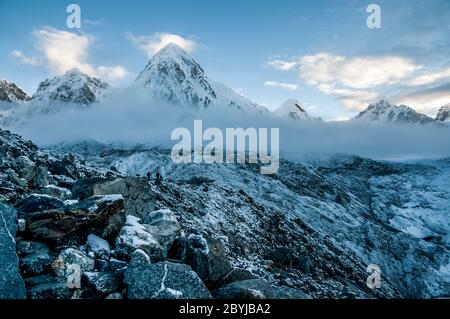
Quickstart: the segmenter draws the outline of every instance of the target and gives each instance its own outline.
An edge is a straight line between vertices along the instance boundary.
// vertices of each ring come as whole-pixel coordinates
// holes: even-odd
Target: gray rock
[[[112,273],[94,272],[84,272],[82,276],[82,286],[88,289],[97,297],[104,297],[119,290],[121,283],[117,275]]]
[[[85,272],[93,271],[95,267],[94,259],[91,258],[81,251],[77,249],[73,248],[68,248],[60,253],[56,259],[51,265],[55,276],[67,279],[69,276],[74,274],[74,271],[79,271],[78,275],[81,276],[82,273]]]
[[[208,241],[198,234],[190,234],[187,239],[186,242],[180,241],[175,242],[175,245],[181,250],[186,250],[184,251],[174,252],[174,247],[172,247],[170,257],[178,257],[183,259],[179,259],[192,267],[192,268],[207,285],[209,287],[215,287],[218,281],[230,273],[234,269],[227,258],[225,248],[223,242],[218,239],[210,238]]]
[[[17,203],[15,206],[19,212],[25,214],[37,212],[46,210],[57,209],[63,207],[64,205],[63,201],[58,198],[51,196],[43,194],[30,194],[25,198]]]
[[[37,275],[50,270],[50,266],[53,260],[53,259],[48,250],[44,250],[37,252],[24,256],[20,258],[20,268],[23,274],[28,276],[31,275]]]
[[[72,194],[71,191],[65,188],[54,185],[47,185],[40,191],[44,194],[51,196],[56,197],[62,200],[67,200],[72,198]]]
[[[305,273],[309,273],[311,271],[312,263],[311,258],[308,256],[301,256],[294,259],[292,265],[295,268],[300,270]]]
[[[136,249],[140,249],[146,252],[150,257],[152,262],[160,261],[164,259],[164,251],[160,244],[156,240],[147,230],[145,226],[139,223],[140,220],[136,217],[132,216],[127,216],[125,226],[121,230],[116,239],[116,252],[118,255],[129,259],[132,254]]]
[[[92,234],[91,234],[87,236],[87,241],[85,246],[88,253],[93,253],[95,257],[103,259],[109,259],[111,252],[109,243],[105,240],[104,239]]]
[[[189,266],[182,264],[178,264],[167,262],[160,262],[155,264],[150,264],[140,269],[140,271],[133,272],[131,276],[126,276],[127,292],[129,299],[211,299],[210,293],[199,277]]]
[[[37,188],[42,188],[48,185],[49,183],[49,178],[47,168],[43,166],[38,166],[34,168],[31,171],[25,178],[28,182],[30,187]]]
[[[258,276],[254,274],[248,270],[240,268],[234,268],[232,271],[222,278],[220,280],[218,283],[219,288],[220,287],[224,286],[227,284],[234,282],[253,279],[258,279]]]
[[[161,245],[165,250],[169,249],[172,244],[176,238],[180,236],[181,232],[180,226],[176,218],[174,213],[169,209],[159,209],[161,210],[154,211],[148,214],[143,220],[147,226],[147,230]]]
[[[12,162],[12,163],[14,170],[18,173],[19,177],[24,178],[30,174],[31,172],[35,167],[36,166],[34,162],[29,159],[28,156],[22,155],[18,157]]]
[[[251,279],[231,283],[221,288],[214,292],[214,297],[218,299],[307,299],[310,297],[300,290],[287,287],[277,287],[271,286],[265,279]]]
[[[96,178],[80,179],[73,185],[72,192],[74,198],[84,199],[96,195],[121,194],[125,200],[125,210],[126,214],[135,216],[143,220],[148,213],[154,211],[156,203],[156,196],[147,182],[144,178],[136,177],[126,177],[124,178],[109,179],[103,178]]]
[[[120,269],[126,268],[128,264],[126,262],[113,258],[111,258],[109,262],[110,267],[111,271],[116,271]]]
[[[17,221],[17,214],[16,210],[6,205],[0,204],[0,299],[21,299],[26,297],[25,285],[19,270],[19,260],[16,251],[16,243],[15,238],[17,230],[16,219]]]
[[[66,283],[58,281],[50,281],[52,282],[42,283],[34,286],[29,289],[28,294],[28,298],[33,299],[68,299],[72,297],[74,290],[69,288]]]

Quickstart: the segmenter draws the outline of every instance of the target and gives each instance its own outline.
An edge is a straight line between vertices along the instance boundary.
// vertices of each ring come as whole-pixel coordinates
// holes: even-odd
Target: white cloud
[[[77,68],[81,71],[91,76],[96,76],[105,78],[109,80],[113,80],[122,78],[128,74],[125,68],[121,66],[95,66],[87,62],[90,47],[94,41],[93,37],[87,35],[64,31],[53,28],[48,27],[33,31],[33,35],[37,41],[37,49],[41,52],[42,56],[38,58],[50,71],[51,73],[59,75],[65,73],[68,69]],[[21,59],[27,57],[19,51],[12,55]]]
[[[299,58],[299,69],[300,75],[308,84],[315,85],[323,83],[331,83],[343,85],[350,88],[357,89],[365,89],[382,85],[389,85],[400,82],[410,76],[422,67],[409,59],[395,56],[377,57],[350,58],[326,53],[320,53],[316,55],[304,56]]]
[[[432,117],[435,116],[439,108],[446,104],[450,103],[450,84],[445,84],[441,86],[428,89],[419,90],[402,94],[392,97],[392,102],[396,104],[404,104],[409,106],[420,112],[424,113]]]
[[[411,86],[416,86],[427,85],[435,83],[441,81],[450,79],[450,68],[442,70],[439,70],[432,72],[425,73],[410,80],[407,84]]]
[[[130,33],[127,33],[126,36],[135,46],[142,50],[150,57],[168,44],[173,43],[179,46],[183,49],[189,53],[194,52],[197,46],[196,42],[190,39],[185,38],[176,34],[166,33],[155,33],[150,36],[136,36]]]
[[[265,83],[264,81],[264,86],[269,87],[280,88],[289,91],[295,91],[299,88],[298,85],[289,83],[284,83],[273,81],[266,81]]]
[[[337,88],[330,84],[322,84],[318,85],[319,92],[320,91],[328,95],[332,95],[346,108],[351,110],[355,110],[359,111],[363,109],[369,104],[377,99],[380,96],[375,92],[368,91],[362,90],[357,90]]]
[[[294,61],[286,61],[275,59],[273,60],[269,60],[267,63],[268,66],[274,69],[282,71],[287,71],[291,70],[298,65],[298,63]]]
[[[30,56],[25,55],[24,53],[18,50],[13,50],[11,54],[13,57],[18,59],[20,64],[34,65],[38,65],[42,64],[42,60],[36,57]]]

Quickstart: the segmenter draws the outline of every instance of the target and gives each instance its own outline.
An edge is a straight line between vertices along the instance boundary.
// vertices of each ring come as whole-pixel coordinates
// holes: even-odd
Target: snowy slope
[[[0,101],[11,102],[28,101],[30,98],[26,92],[21,88],[14,83],[6,80],[0,80]]]
[[[450,193],[450,160],[416,163],[401,163],[379,162],[352,156],[343,156],[306,164],[281,160],[280,171],[274,176],[261,175],[254,166],[222,164],[212,165],[190,164],[173,164],[168,150],[113,149],[88,155],[85,159],[98,170],[113,166],[123,174],[132,176],[165,171],[163,187],[157,191],[161,199],[160,207],[172,207],[178,211],[186,228],[226,238],[233,256],[233,265],[251,270],[273,283],[279,282],[264,261],[264,252],[272,247],[286,246],[292,251],[301,251],[312,259],[312,272],[299,274],[291,268],[286,268],[284,274],[298,287],[315,297],[341,297],[349,288],[357,296],[366,298],[373,296],[423,298],[448,296],[450,277],[450,225],[448,213]],[[366,288],[366,266],[374,263],[380,265],[382,272],[382,288],[375,291]],[[74,148],[65,150],[72,152]]]
[[[310,120],[309,116],[302,105],[298,100],[293,99],[289,99],[281,105],[278,109],[274,111],[274,115],[282,117],[286,117],[298,120]]]
[[[137,77],[136,82],[149,90],[156,97],[172,102],[193,105],[199,108],[205,108],[211,105],[224,105],[246,110],[265,110],[265,108],[254,103],[245,98],[224,85],[213,81],[209,79],[200,65],[180,47],[171,43],[166,46],[159,51],[152,57],[143,71]]]
[[[108,83],[99,80],[101,79],[90,77],[75,68],[68,71],[64,74],[51,79],[47,79],[40,83],[36,92],[32,97],[33,101],[42,103],[51,102],[59,102],[74,103],[86,105],[100,101],[108,88],[110,87]]]
[[[450,122],[450,103],[449,103],[440,108],[437,114],[435,119],[436,121],[445,122]]]
[[[424,114],[419,113],[404,104],[399,106],[391,104],[385,100],[381,100],[374,104],[371,104],[363,111],[357,115],[354,119],[359,120],[371,121],[376,122],[387,122],[403,124],[429,124],[435,122],[433,119]]]

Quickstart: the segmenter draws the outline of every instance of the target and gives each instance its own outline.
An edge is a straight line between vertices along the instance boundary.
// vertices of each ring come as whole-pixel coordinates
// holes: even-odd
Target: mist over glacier
[[[17,110],[18,114],[28,113],[28,120],[8,127],[43,147],[49,147],[57,144],[90,140],[116,145],[122,147],[132,147],[137,146],[170,148],[177,142],[170,139],[172,130],[179,127],[185,127],[193,131],[194,120],[199,119],[203,120],[203,130],[210,127],[218,127],[224,132],[226,128],[280,128],[280,157],[295,160],[307,155],[330,155],[339,153],[356,155],[377,159],[409,159],[440,158],[450,156],[450,128],[438,125],[403,125],[383,123],[371,123],[360,121],[337,122],[301,121],[275,117],[272,113],[241,112],[226,106],[217,106],[196,110],[189,106],[176,105],[153,99],[141,88],[134,86],[115,90],[101,102],[82,108],[78,105],[63,104],[41,105],[34,103],[23,105],[27,110]],[[40,108],[46,108],[44,113]]]

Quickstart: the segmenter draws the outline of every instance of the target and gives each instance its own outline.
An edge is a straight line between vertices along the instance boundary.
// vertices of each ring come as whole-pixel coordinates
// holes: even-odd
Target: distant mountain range
[[[185,51],[177,45],[171,43],[164,47],[153,56],[135,81],[136,85],[143,87],[154,97],[173,103],[192,106],[198,109],[208,108],[217,105],[227,106],[244,111],[269,112],[265,107],[251,101],[225,85],[209,79],[202,67]],[[4,80],[0,80],[0,101],[16,103],[27,102],[43,104],[55,102],[59,102],[79,104],[84,106],[101,101],[111,88],[109,84],[97,78],[88,76],[77,69],[71,69],[62,75],[47,79],[40,83],[37,90],[31,97],[22,89],[14,83]],[[450,122],[450,103],[442,107],[434,119],[405,105],[393,105],[383,99],[370,105],[356,116],[351,121],[364,121],[406,124],[428,124]],[[274,116],[301,121],[318,120],[309,115],[302,104],[298,100],[289,99],[273,112]]]

